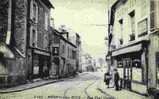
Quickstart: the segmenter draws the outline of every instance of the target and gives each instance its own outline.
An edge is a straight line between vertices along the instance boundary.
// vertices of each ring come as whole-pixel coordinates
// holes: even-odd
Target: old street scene
[[[159,99],[159,0],[0,0],[0,99]]]

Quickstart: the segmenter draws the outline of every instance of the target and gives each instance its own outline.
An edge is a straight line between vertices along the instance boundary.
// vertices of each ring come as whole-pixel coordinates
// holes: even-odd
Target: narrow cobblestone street
[[[96,72],[94,73],[88,72],[84,73],[82,73],[78,75],[74,78],[67,79],[63,81],[53,83],[39,87],[26,90],[18,92],[7,93],[5,94],[1,94],[0,99],[129,99],[127,98],[133,96],[133,98],[131,99],[147,99],[143,96],[141,96],[131,92],[124,90],[116,92],[113,88],[107,89],[103,82],[103,72]],[[123,96],[121,95],[122,93],[123,95]],[[119,96],[120,94],[120,98]]]

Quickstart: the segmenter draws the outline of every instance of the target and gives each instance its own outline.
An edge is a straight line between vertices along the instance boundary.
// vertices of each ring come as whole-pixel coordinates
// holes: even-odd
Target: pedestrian
[[[104,81],[107,86],[107,88],[109,88],[109,84],[111,79],[110,73],[108,72],[104,74]]]
[[[115,90],[119,90],[119,78],[120,80],[119,74],[117,69],[114,69],[114,80],[115,86]]]

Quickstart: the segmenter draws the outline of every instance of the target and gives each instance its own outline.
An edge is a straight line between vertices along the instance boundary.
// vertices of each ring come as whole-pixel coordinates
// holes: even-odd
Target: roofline
[[[50,8],[56,9],[55,8],[52,3],[48,0],[40,0],[47,5],[48,5],[49,9]]]
[[[60,35],[60,32],[55,29],[51,29],[53,30],[53,34],[54,33],[60,37],[60,38],[74,47],[77,48],[77,46],[63,37],[61,33]]]

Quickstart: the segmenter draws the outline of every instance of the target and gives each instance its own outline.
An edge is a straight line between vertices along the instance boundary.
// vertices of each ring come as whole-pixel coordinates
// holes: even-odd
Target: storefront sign
[[[38,50],[34,50],[34,53],[47,56],[50,56],[50,53]]]
[[[142,44],[141,43],[136,45],[128,47],[127,47],[117,50],[113,52],[112,51],[112,56],[115,56],[128,53],[137,52],[141,50],[142,48]]]

